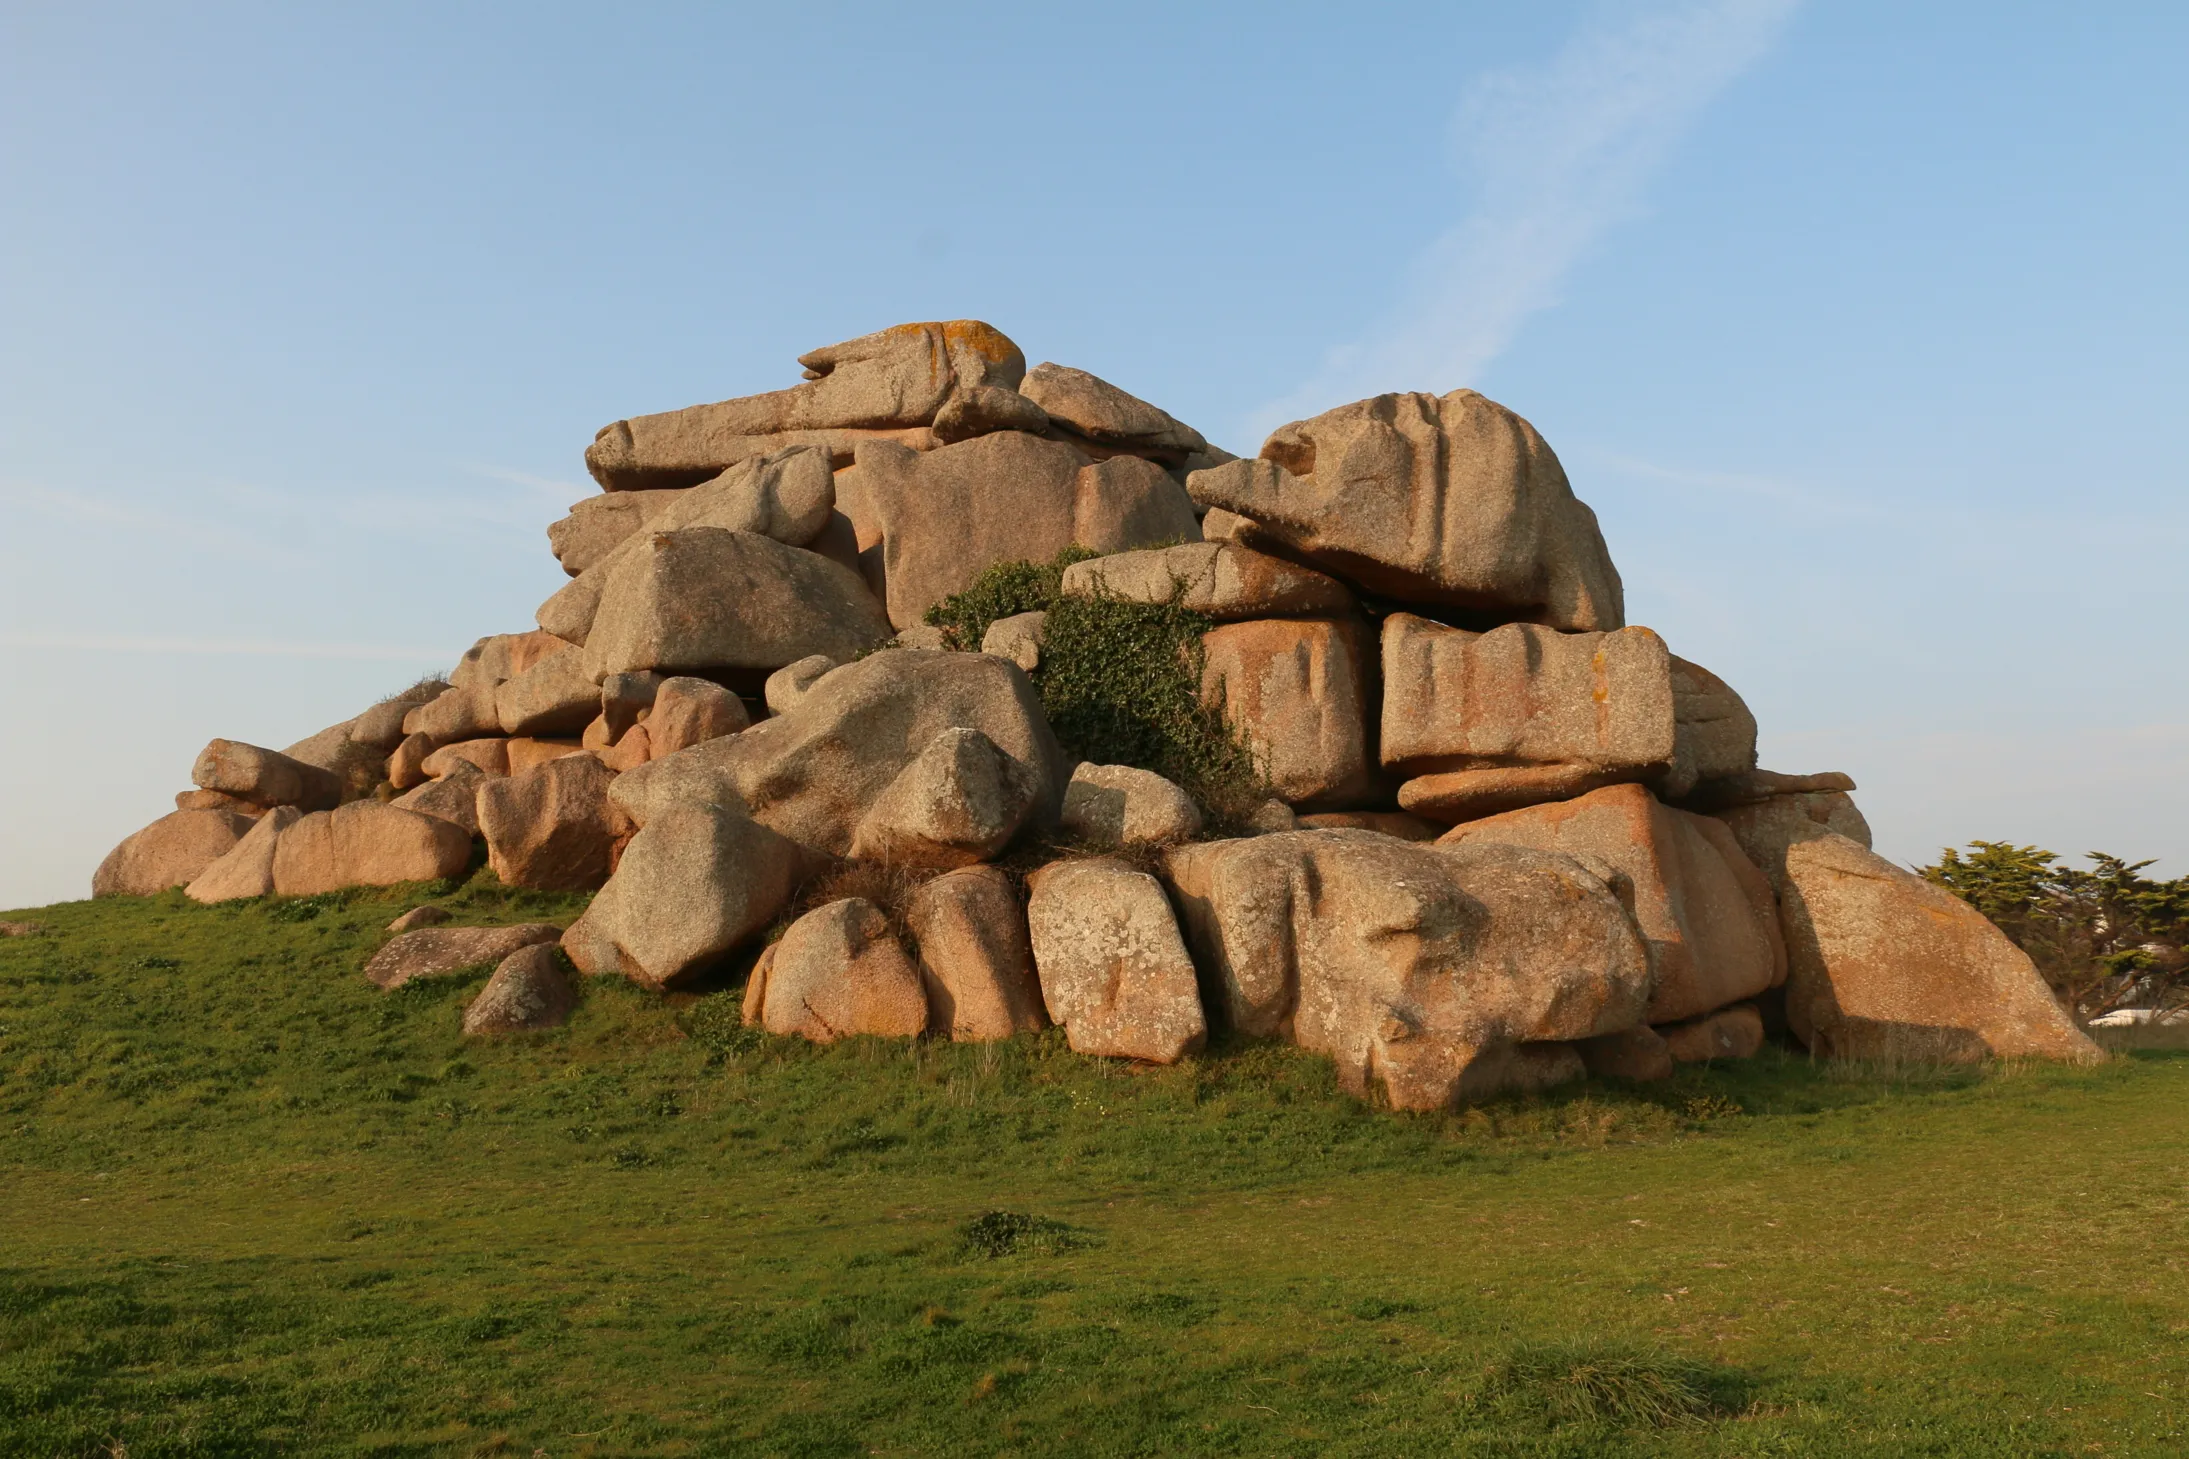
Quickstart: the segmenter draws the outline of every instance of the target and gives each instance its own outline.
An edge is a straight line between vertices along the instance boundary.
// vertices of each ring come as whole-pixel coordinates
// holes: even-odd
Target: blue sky
[[[452,660],[478,634],[521,628],[561,579],[541,529],[588,489],[580,452],[608,419],[790,384],[798,352],[910,318],[984,317],[1041,358],[1094,370],[1248,453],[1271,424],[1382,389],[1479,387],[1536,421],[1602,519],[1636,619],[1740,688],[1761,719],[1766,766],[1851,771],[1884,852],[1911,861],[1975,836],[2152,858],[2189,873],[2188,478],[2180,441],[2189,333],[2189,9],[2172,5],[1660,3],[1401,6],[418,6],[130,6],[15,2],[0,25],[0,674],[0,907],[82,895],[104,849],[163,809],[211,735],[283,745]]]

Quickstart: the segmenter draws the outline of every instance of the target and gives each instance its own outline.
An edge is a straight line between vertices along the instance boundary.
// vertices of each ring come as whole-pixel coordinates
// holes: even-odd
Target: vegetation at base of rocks
[[[946,627],[958,645],[976,649],[990,622],[1019,612],[1046,611],[1040,664],[1033,675],[1047,717],[1068,754],[1096,763],[1131,765],[1155,771],[1188,790],[1218,831],[1244,819],[1269,799],[1270,792],[1251,751],[1225,722],[1220,709],[1202,704],[1200,690],[1204,659],[1202,638],[1216,623],[1179,605],[1130,603],[1108,596],[1064,598],[1059,589],[1064,568],[1095,554],[1073,547],[1046,565],[1012,561],[988,568],[967,590],[930,610],[929,622]]]
[[[1842,1068],[1780,1050],[1643,1087],[1600,1083],[1424,1117],[1373,1111],[1340,1092],[1327,1062],[1284,1045],[1226,1042],[1173,1068],[1138,1070],[1073,1055],[1057,1032],[991,1045],[855,1040],[824,1048],[741,1029],[735,993],[657,996],[615,978],[589,979],[568,1027],[482,1042],[458,1033],[486,968],[377,993],[359,970],[421,887],[338,893],[307,918],[270,915],[300,898],[202,908],[178,894],[0,913],[47,929],[0,945],[0,1455],[751,1454],[1561,1456],[2175,1455],[2186,1447],[2179,1356],[2189,1297],[2164,1255],[2189,1243],[2178,1152],[2189,1142],[2189,1054],[2142,1053],[2097,1067]],[[467,923],[570,919],[584,898],[506,889],[479,875],[432,898]],[[1709,1409],[1667,1426],[1631,1417],[1654,1379],[1604,1364],[1615,1353],[1698,1368]],[[991,1211],[1057,1221],[1098,1244],[988,1258],[964,1238]],[[1537,1355],[1585,1342],[1563,1377]]]
[[[944,629],[954,647],[966,651],[978,651],[989,628],[996,621],[1023,613],[1048,610],[1060,599],[1063,570],[1074,564],[1100,555],[1077,545],[1066,548],[1046,564],[1017,560],[996,564],[984,570],[966,589],[927,609],[925,623]]]
[[[1966,851],[1944,847],[1937,863],[1919,869],[1920,875],[1967,901],[2003,930],[2032,960],[2063,1003],[2088,1018],[2125,1006],[2169,1010],[2189,1006],[2189,876],[2159,882],[2140,875],[2152,861],[2131,862],[2103,853],[2090,853],[2091,871],[2064,865],[2054,852],[2006,842],[1973,841]]]

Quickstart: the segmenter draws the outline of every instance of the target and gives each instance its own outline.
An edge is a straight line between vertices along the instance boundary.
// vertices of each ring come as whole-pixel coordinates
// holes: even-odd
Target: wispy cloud
[[[0,633],[0,647],[65,649],[76,652],[130,653],[168,655],[229,655],[305,659],[453,663],[458,651],[447,646],[435,648],[360,644],[286,642],[261,640],[56,633],[10,633]]]
[[[1370,337],[1334,351],[1314,378],[1253,418],[1253,433],[1347,400],[1398,388],[1444,391],[1475,383],[1533,313],[1558,301],[1561,282],[1607,228],[1638,211],[1645,186],[1703,107],[1773,47],[1799,0],[1682,0],[1607,14],[1575,35],[1558,55],[1542,66],[1492,73],[1471,88],[1453,120],[1454,143],[1478,186],[1475,209],[1417,259],[1398,309]]]

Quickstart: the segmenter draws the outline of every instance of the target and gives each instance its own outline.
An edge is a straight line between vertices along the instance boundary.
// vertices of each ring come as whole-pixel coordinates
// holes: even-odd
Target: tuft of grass
[[[959,1235],[962,1250],[990,1260],[1022,1254],[1057,1254],[1097,1244],[1092,1235],[1055,1220],[1026,1213],[1003,1210],[990,1210],[964,1224]]]
[[[1723,1411],[1713,1387],[1725,1381],[1701,1363],[1662,1351],[1597,1340],[1521,1344],[1491,1370],[1485,1392],[1497,1406],[1531,1412],[1559,1425],[1608,1425],[1627,1428],[1663,1428],[1700,1423]]]

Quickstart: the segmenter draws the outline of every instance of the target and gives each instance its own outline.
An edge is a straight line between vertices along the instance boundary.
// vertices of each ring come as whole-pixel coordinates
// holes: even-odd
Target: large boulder
[[[826,451],[801,447],[753,458],[694,488],[669,494],[676,499],[651,518],[648,533],[677,532],[700,527],[759,534],[792,547],[813,545],[834,518],[834,480]],[[622,562],[643,550],[646,533],[634,533],[590,565],[543,604],[535,616],[544,629],[573,644],[586,644],[607,582]],[[856,572],[855,564],[838,564]]]
[[[201,788],[221,792],[264,806],[296,806],[306,810],[330,809],[341,802],[343,786],[340,776],[276,751],[236,741],[217,738],[208,743],[193,765],[192,781]]]
[[[479,832],[478,791],[488,778],[469,762],[458,762],[448,773],[395,797],[390,803],[396,807],[445,820],[460,827],[468,837]]]
[[[1155,772],[1126,765],[1099,765],[1086,761],[1075,768],[1067,785],[1059,822],[1061,830],[1083,841],[1104,846],[1159,845],[1188,840],[1199,833],[1203,822],[1200,810],[1186,790]]]
[[[880,441],[860,448],[854,468],[838,477],[838,504],[853,524],[868,582],[883,596],[890,622],[899,630],[919,625],[930,607],[963,590],[987,567],[1013,560],[1047,561],[1074,544],[1102,554],[1193,538],[1198,530],[1191,502],[1176,482],[1152,462],[1126,455],[1088,464],[1083,453],[1065,442],[1005,430],[923,453]]]
[[[1040,409],[1048,422],[1095,443],[1172,464],[1180,463],[1209,449],[1202,435],[1160,409],[1085,371],[1044,362],[1027,371],[1018,392]]]
[[[371,801],[356,801],[332,811],[306,815],[282,833],[276,847],[274,866],[275,892],[285,896],[310,895],[354,885],[385,885],[459,877],[469,865],[472,838],[458,825],[443,819]]]
[[[1756,770],[1758,723],[1740,696],[1719,677],[1700,666],[1674,655],[1670,659],[1675,725],[1674,763],[1660,785],[1667,799],[1682,799],[1703,782],[1732,783]]]
[[[668,755],[702,742],[742,731],[751,724],[750,714],[740,697],[710,680],[687,676],[672,676],[661,681],[642,729],[648,738],[649,758]]]
[[[928,1009],[921,977],[879,908],[863,898],[831,902],[797,919],[756,965],[746,992],[748,1019],[776,1035],[798,1035],[822,1044],[853,1036],[917,1037],[927,1027]]]
[[[1633,782],[1641,772],[1631,767],[1602,768],[1584,764],[1562,764],[1495,766],[1447,771],[1415,776],[1401,784],[1396,795],[1403,810],[1448,826],[1547,802],[1570,800],[1611,785]]]
[[[814,683],[789,711],[729,737],[709,741],[649,763],[620,777],[612,795],[638,824],[648,825],[657,806],[678,802],[733,803],[749,808],[755,818],[806,847],[831,855],[848,855],[861,823],[883,793],[942,731],[977,729],[1039,789],[1028,820],[1043,825],[1055,818],[1065,776],[1063,758],[1029,679],[1011,663],[991,656],[935,650],[891,649],[841,666]]]
[[[586,454],[587,468],[606,491],[693,486],[750,457],[793,443],[800,433],[815,433],[817,442],[839,448],[856,431],[927,427],[954,392],[989,387],[1015,390],[1026,373],[1023,353],[1000,332],[975,320],[902,325],[799,356],[808,382],[785,390],[614,422],[600,431]]]
[[[511,773],[510,747],[513,742],[500,736],[451,742],[434,749],[418,762],[416,774],[428,779],[439,779],[468,769],[488,776],[501,777]],[[409,738],[398,748],[400,760],[391,765],[391,780],[398,789],[406,789],[420,782],[407,770],[408,750],[423,736]]]
[[[434,747],[458,741],[501,736],[503,732],[496,702],[497,685],[475,683],[470,686],[458,685],[447,690],[432,700],[409,711],[404,719],[405,745],[414,737],[423,737],[423,743]]]
[[[1256,523],[1255,537],[1384,597],[1495,613],[1570,630],[1611,630],[1623,626],[1623,592],[1592,511],[1574,496],[1556,456],[1528,422],[1470,389],[1439,397],[1418,393],[1382,395],[1282,427],[1266,440],[1259,460],[1232,462],[1192,474],[1187,485],[1199,504],[1239,513]]]
[[[1271,619],[1222,625],[1202,636],[1205,653],[1201,693],[1204,704],[1217,709],[1253,752],[1272,788],[1289,804],[1339,810],[1362,802],[1374,788],[1368,716],[1373,702],[1373,650],[1366,628],[1355,620]]]
[[[1292,616],[1324,616],[1351,612],[1354,597],[1338,580],[1295,563],[1231,543],[1205,541],[1119,553],[1074,564],[1062,574],[1061,590],[1064,596],[1091,598],[1106,596],[1131,602],[1161,604],[1176,600],[1183,608],[1224,622]]]
[[[523,673],[545,656],[566,646],[563,640],[543,630],[532,630],[523,633],[492,635],[477,640],[461,657],[447,684],[455,688],[491,691],[502,683]]]
[[[527,947],[553,945],[562,934],[562,929],[549,924],[522,924],[496,927],[460,927],[430,926],[397,934],[374,954],[364,969],[365,978],[384,991],[391,991],[415,979],[450,975],[481,964],[497,962]]]
[[[572,644],[543,656],[524,671],[499,685],[493,695],[500,732],[506,736],[549,737],[580,734],[601,709],[601,691],[595,677],[587,672],[585,652]]]
[[[186,895],[197,902],[210,903],[271,895],[275,891],[274,860],[278,838],[305,813],[292,806],[278,806],[262,815],[238,843],[185,887]]]
[[[1078,1053],[1169,1064],[1202,1047],[1208,1032],[1193,965],[1162,887],[1153,877],[1107,857],[1052,863],[1031,876],[1028,914],[1032,951],[1049,1018],[1066,1029],[1069,1046]]]
[[[907,909],[907,921],[917,944],[919,966],[926,987],[931,1027],[957,1041],[990,1041],[1047,1027],[1023,904],[1009,874],[993,866],[971,866],[934,877],[915,890]]]
[[[1431,847],[1360,831],[1320,829],[1177,847],[1165,865],[1217,1006],[1231,1026],[1248,1035],[1282,1038],[1333,1057],[1341,1084],[1359,1095],[1380,1082],[1395,1108],[1426,1109],[1574,1077],[1579,1057],[1541,1044],[1589,1038],[1639,1024],[1649,991],[1648,953],[1613,889],[1574,858],[1520,847]]]
[[[1539,805],[1461,824],[1438,844],[1523,846],[1595,859],[1616,873],[1616,885],[1647,942],[1652,981],[1646,1021],[1656,1025],[1686,1019],[1756,995],[1784,980],[1787,964],[1771,884],[1720,822],[1663,805],[1642,785],[1616,785],[1564,802]]]
[[[1381,639],[1383,691],[1380,751],[1384,766],[1409,774],[1521,764],[1565,764],[1641,777],[1668,769],[1675,753],[1676,721],[1669,652],[1659,635],[1641,626],[1608,633],[1563,633],[1532,624],[1509,624],[1481,634],[1453,628],[1408,613],[1393,613],[1384,620]]]
[[[591,890],[606,883],[621,843],[635,829],[609,799],[608,790],[616,775],[592,755],[576,754],[546,762],[518,774],[486,779],[476,792],[477,821],[486,842],[489,866],[505,885],[552,890]]]
[[[1777,885],[1790,966],[1786,989],[1787,1027],[1814,1053],[1823,1057],[1891,1061],[2034,1057],[2092,1063],[2103,1056],[2055,999],[2029,957],[1972,906],[1880,856],[1833,826],[1868,832],[1842,793],[1790,795],[1724,812],[1722,818]]]
[[[702,969],[766,927],[785,906],[804,868],[797,846],[751,818],[739,804],[673,800],[658,806],[626,846],[613,874],[562,941],[575,966],[587,974],[621,973],[643,986],[659,989]]]
[[[93,897],[153,895],[169,888],[189,884],[233,849],[254,825],[253,819],[225,810],[197,809],[173,811],[123,840],[103,860],[93,875]]]
[[[461,1031],[467,1036],[536,1030],[562,1025],[576,1007],[577,993],[554,944],[541,943],[515,951],[501,961],[486,985],[465,1009]]]
[[[574,503],[568,515],[546,528],[552,551],[568,575],[575,577],[606,557],[622,542],[648,525],[686,494],[684,489],[608,492]]]
[[[757,534],[709,528],[643,535],[628,556],[620,555],[608,577],[583,652],[583,673],[595,683],[610,674],[644,669],[673,674],[702,669],[756,671],[759,676],[816,653],[847,660],[887,642],[892,631],[879,606],[856,575],[828,559]]]
[[[955,727],[939,731],[881,792],[854,829],[850,856],[910,867],[946,870],[988,860],[1002,850],[1042,801],[1047,790],[1035,769],[1012,758],[977,728]]]
[[[1849,794],[1851,780],[1844,789],[1834,783],[1789,790],[1739,802],[1715,812],[1714,817],[1728,827],[1751,860],[1779,886],[1783,883],[1783,859],[1789,846],[1828,833],[1840,835],[1868,850],[1872,844],[1872,830]],[[1847,777],[1782,777],[1783,781],[1842,780]]]

